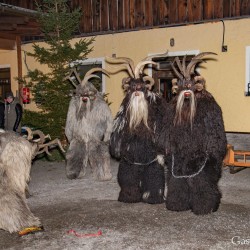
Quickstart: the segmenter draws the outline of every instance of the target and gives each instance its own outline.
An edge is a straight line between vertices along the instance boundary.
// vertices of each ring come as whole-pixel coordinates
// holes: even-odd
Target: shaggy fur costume
[[[110,180],[112,177],[110,164],[109,143],[110,135],[112,131],[113,119],[111,111],[108,105],[105,101],[103,97],[90,82],[88,82],[83,85],[79,84],[76,88],[76,93],[72,98],[68,110],[65,133],[70,144],[66,155],[67,163],[66,167],[67,177],[70,179],[81,177],[85,174],[87,166],[89,163],[95,179],[100,180]]]
[[[25,139],[12,132],[5,132],[1,129],[0,134],[0,204],[0,228],[10,232],[10,233],[19,231],[25,227],[36,226],[40,226],[41,224],[38,218],[33,215],[28,206],[25,195],[25,191],[27,187],[27,182],[29,181],[32,158],[34,156],[37,149],[37,145],[29,142]]]
[[[165,126],[162,132],[162,142],[166,151],[166,159],[167,171],[166,175],[167,189],[166,206],[168,210],[179,211],[191,210],[194,214],[201,215],[207,214],[216,211],[220,205],[221,194],[218,186],[218,182],[221,176],[221,169],[223,160],[225,156],[227,143],[221,109],[211,94],[204,89],[197,88],[194,80],[187,81],[184,79],[179,85],[179,92],[168,107],[166,120],[164,122]]]
[[[163,198],[165,185],[164,174],[164,169],[162,165],[160,165],[157,159],[158,152],[156,146],[156,141],[159,135],[159,128],[163,118],[163,111],[166,104],[165,100],[158,95],[142,87],[139,92],[144,95],[147,108],[140,111],[147,114],[148,118],[143,120],[136,126],[133,126],[136,124],[131,124],[131,111],[129,108],[131,101],[131,96],[137,92],[133,88],[134,84],[138,84],[141,86],[138,82],[143,82],[141,78],[139,81],[130,83],[130,89],[127,94],[122,103],[119,111],[115,119],[113,130],[111,137],[110,144],[111,155],[116,158],[120,159],[120,163],[118,173],[118,182],[121,188],[118,201],[132,203],[141,201],[152,204],[164,202]],[[138,109],[133,116],[138,115]],[[133,120],[137,120],[135,116]]]

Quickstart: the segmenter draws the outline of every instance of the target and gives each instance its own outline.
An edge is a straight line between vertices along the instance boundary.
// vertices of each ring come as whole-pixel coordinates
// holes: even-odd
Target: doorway
[[[159,63],[159,70],[153,70],[153,77],[155,81],[156,85],[155,86],[155,90],[159,92],[167,101],[168,102],[173,98],[172,91],[172,79],[177,77],[176,76],[172,68],[171,64],[176,56],[170,56],[166,58],[157,58],[153,60],[158,63]],[[190,64],[189,63],[195,55],[196,54],[189,54],[191,55],[186,55],[186,65]],[[179,56],[178,54],[178,56],[181,62],[184,56],[184,55]]]
[[[4,98],[6,93],[11,91],[11,80],[10,82],[11,75],[10,68],[0,68],[0,101],[4,101]]]

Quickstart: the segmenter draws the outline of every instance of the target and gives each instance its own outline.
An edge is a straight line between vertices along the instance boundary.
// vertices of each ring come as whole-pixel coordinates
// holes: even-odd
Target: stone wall
[[[250,133],[226,133],[228,144],[229,144],[233,145],[235,150],[239,150],[250,151]]]

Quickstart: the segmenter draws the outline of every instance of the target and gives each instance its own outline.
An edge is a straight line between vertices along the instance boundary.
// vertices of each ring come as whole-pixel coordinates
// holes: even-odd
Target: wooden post
[[[22,62],[21,45],[21,38],[20,36],[16,36],[16,40],[17,54],[17,62],[18,74],[18,78],[21,78],[22,76]],[[22,86],[23,84],[18,81],[18,96],[20,103],[22,103],[21,92],[23,86]]]

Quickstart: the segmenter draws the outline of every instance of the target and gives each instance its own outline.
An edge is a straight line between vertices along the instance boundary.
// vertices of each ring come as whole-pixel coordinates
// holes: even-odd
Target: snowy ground
[[[65,177],[65,162],[48,162],[39,160],[34,162],[32,167],[30,187],[31,196],[28,200],[29,205],[34,214],[40,218],[46,231],[20,237],[16,234],[11,234],[0,229],[0,249],[42,249],[57,250],[68,249],[119,250],[151,249],[162,250],[168,249],[172,250],[205,249],[250,249],[250,168],[244,170],[235,174],[230,174],[228,169],[223,169],[223,176],[220,182],[223,198],[219,210],[215,213],[204,216],[196,216],[189,211],[185,212],[173,212],[166,210],[165,204],[151,205],[143,203],[129,204],[122,203],[117,201],[119,189],[116,179],[118,165],[117,161],[112,161],[113,180],[105,182],[94,181],[90,172],[82,179],[70,180]],[[99,231],[103,232],[101,236],[82,237],[86,234],[95,234]],[[71,229],[80,235],[67,234]],[[235,240],[233,244],[232,237]]]

